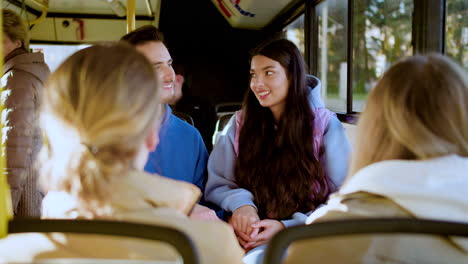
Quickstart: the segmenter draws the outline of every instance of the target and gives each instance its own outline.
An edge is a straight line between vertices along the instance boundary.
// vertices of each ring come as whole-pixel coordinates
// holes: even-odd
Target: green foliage
[[[413,55],[412,36],[412,17],[414,9],[414,0],[356,0],[354,4],[353,23],[352,27],[353,35],[352,51],[353,61],[352,70],[353,82],[352,86],[353,92],[353,100],[365,100],[367,94],[385,71],[389,68],[391,64],[403,57]],[[326,63],[326,77],[318,75],[326,82],[327,98],[342,100],[339,96],[340,82],[340,64],[347,61],[348,27],[347,23],[348,1],[338,0],[322,1],[317,7],[318,19],[319,57],[321,52],[325,50],[323,46],[326,45],[327,60],[322,62],[321,57],[317,58],[319,69]],[[447,0],[446,41],[446,53],[468,70],[468,0]],[[328,6],[326,18],[327,29],[326,40],[323,39],[323,28],[326,6]]]
[[[354,52],[353,91],[356,93],[367,93],[384,71],[394,62],[402,57],[412,55],[411,37],[412,27],[413,0],[367,0],[363,1],[356,1],[354,8],[354,31],[353,42]]]
[[[354,2],[353,31],[353,92],[357,94],[367,94],[369,89],[373,86],[382,73],[395,61],[402,57],[412,54],[411,37],[413,4],[413,0],[362,0]],[[326,43],[327,47],[327,94],[339,94],[339,78],[340,64],[346,62],[347,56],[347,23],[347,1],[333,0],[328,0],[328,30]],[[323,46],[322,35],[322,24],[323,14],[319,18],[319,43]],[[319,7],[319,15],[323,7]],[[319,69],[321,62],[319,57]]]
[[[468,70],[468,1],[464,0],[447,0],[447,9],[446,32],[446,51],[447,55],[451,57],[459,63],[464,66],[465,69]]]

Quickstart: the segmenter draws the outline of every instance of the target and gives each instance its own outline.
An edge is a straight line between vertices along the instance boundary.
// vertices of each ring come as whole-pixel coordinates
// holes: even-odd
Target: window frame
[[[413,0],[412,29],[412,38],[413,54],[423,54],[434,52],[445,54],[446,8],[446,0]],[[304,21],[305,61],[311,75],[317,76],[318,70],[318,35],[311,32],[318,32],[318,15],[316,11],[317,5],[328,0],[293,0],[275,19],[262,30],[265,36],[271,36],[276,34],[281,31],[292,22],[301,15],[304,14]],[[347,50],[347,89],[346,112],[338,112],[336,113],[340,121],[345,123],[356,124],[360,114],[360,112],[353,111],[352,81],[353,59],[353,22],[354,2],[357,0],[348,0],[347,17],[348,26],[347,39],[348,43]]]

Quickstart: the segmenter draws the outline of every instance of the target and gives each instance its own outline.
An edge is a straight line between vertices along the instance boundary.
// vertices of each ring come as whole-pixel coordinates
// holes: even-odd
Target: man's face
[[[140,45],[136,45],[136,49],[141,53],[152,63],[160,81],[162,82],[162,92],[161,99],[162,103],[168,103],[174,95],[174,87],[175,73],[172,67],[172,59],[167,49],[163,43],[159,41],[151,41]]]

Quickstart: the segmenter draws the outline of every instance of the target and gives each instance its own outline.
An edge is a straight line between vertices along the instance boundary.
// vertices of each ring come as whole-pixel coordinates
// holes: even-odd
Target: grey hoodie
[[[253,201],[253,196],[251,192],[238,186],[235,180],[234,167],[236,156],[234,148],[235,143],[236,121],[234,115],[226,126],[221,134],[218,142],[214,148],[209,158],[208,165],[208,178],[205,191],[205,199],[218,205],[226,211],[233,212],[240,207],[246,205],[256,206]],[[327,173],[337,187],[341,185],[347,173],[351,146],[345,134],[343,126],[334,114],[330,119],[323,138],[325,169]],[[325,108],[324,104],[320,96],[321,85],[320,80],[310,75],[308,82],[311,91],[309,95],[309,100],[311,108]],[[304,224],[307,217],[311,212],[304,214],[296,211],[290,220],[283,220],[282,223],[287,227],[297,225]]]

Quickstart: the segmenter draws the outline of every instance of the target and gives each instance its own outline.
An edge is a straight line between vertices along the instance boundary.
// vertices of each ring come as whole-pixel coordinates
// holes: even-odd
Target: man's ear
[[[146,146],[150,152],[151,152],[155,151],[159,141],[158,129],[155,127],[156,128],[152,128],[149,134],[147,135],[145,143],[146,143]]]

